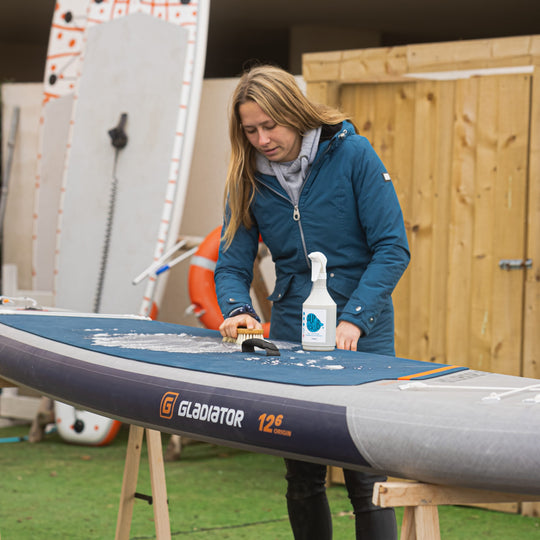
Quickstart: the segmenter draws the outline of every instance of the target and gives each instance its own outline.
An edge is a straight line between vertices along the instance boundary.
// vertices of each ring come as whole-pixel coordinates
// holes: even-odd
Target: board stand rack
[[[153,506],[156,535],[156,540],[170,540],[171,536],[164,465],[161,435],[159,431],[144,428],[130,424],[124,471],[123,482],[120,500],[115,540],[129,540],[129,536],[133,512],[133,506],[136,498],[145,500]],[[136,491],[143,438],[145,434],[148,453],[152,496],[145,495]]]
[[[386,507],[404,507],[400,540],[441,540],[438,513],[438,505],[465,505],[491,503],[528,502],[539,501],[540,496],[515,494],[457,487],[427,484],[417,482],[401,481],[378,482],[374,485],[373,502],[376,506]]]

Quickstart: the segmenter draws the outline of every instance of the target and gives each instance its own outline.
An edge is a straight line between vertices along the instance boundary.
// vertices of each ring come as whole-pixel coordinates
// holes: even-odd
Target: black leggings
[[[295,540],[332,540],[332,524],[330,510],[327,499],[325,486],[327,466],[293,460],[285,459],[287,470],[286,478],[288,485],[286,497],[289,517]],[[344,470],[344,475],[349,498],[352,504],[355,516],[356,540],[395,540],[397,536],[397,528],[394,510],[390,508],[379,508],[372,503],[373,483],[385,481],[385,477],[370,475],[356,471]]]

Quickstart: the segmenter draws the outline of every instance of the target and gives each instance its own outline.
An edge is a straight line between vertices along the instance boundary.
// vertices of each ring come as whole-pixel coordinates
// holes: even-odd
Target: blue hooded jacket
[[[275,176],[256,174],[257,186],[251,208],[253,225],[250,229],[240,226],[229,248],[224,251],[222,242],[215,271],[216,294],[225,318],[235,309],[251,302],[249,292],[260,235],[271,253],[276,273],[275,289],[269,298],[273,303],[270,338],[301,342],[302,304],[312,289],[309,253],[319,250],[327,256],[327,287],[337,306],[338,321],[349,321],[362,329],[365,335],[358,341],[358,350],[382,354],[394,354],[394,330],[391,294],[408,264],[410,257],[402,213],[394,188],[386,169],[366,138],[356,134],[352,123],[344,122],[341,126],[324,127],[317,154],[301,190],[298,206],[295,207]],[[330,138],[324,138],[325,128],[337,130]]]

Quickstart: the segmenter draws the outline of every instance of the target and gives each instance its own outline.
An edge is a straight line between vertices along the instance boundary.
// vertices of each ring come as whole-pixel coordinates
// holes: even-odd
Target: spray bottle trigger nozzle
[[[312,262],[312,271],[311,275],[312,283],[320,279],[326,279],[326,268],[327,258],[323,253],[319,252],[313,252],[308,255]]]

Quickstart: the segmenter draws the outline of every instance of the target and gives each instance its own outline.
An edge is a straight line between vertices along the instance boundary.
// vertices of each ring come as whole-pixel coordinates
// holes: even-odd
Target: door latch
[[[525,269],[532,268],[532,259],[501,259],[499,262],[499,267],[504,270],[508,270]]]

